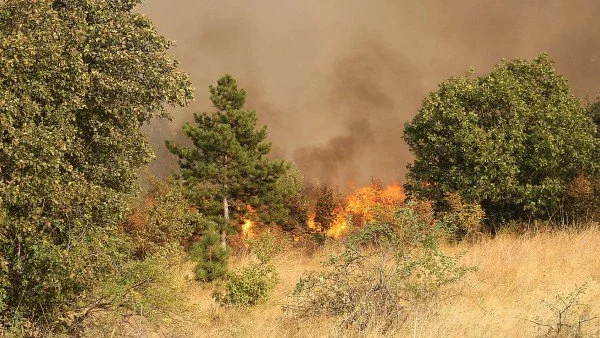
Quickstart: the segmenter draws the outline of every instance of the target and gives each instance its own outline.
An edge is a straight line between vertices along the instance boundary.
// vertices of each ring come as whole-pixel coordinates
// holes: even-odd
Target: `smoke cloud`
[[[422,99],[446,77],[463,74],[471,66],[479,73],[489,72],[500,59],[532,58],[545,51],[555,60],[557,70],[569,78],[575,95],[595,97],[600,89],[600,3],[595,0],[480,1],[324,0],[287,1],[259,0],[149,0],[138,9],[152,18],[160,32],[177,43],[171,55],[181,61],[181,68],[190,73],[196,89],[196,100],[189,108],[172,110],[175,119],[168,133],[165,127],[151,128],[152,140],[172,138],[182,123],[191,119],[193,111],[211,111],[207,87],[225,73],[231,73],[248,92],[248,106],[257,111],[259,122],[268,126],[274,156],[294,160],[310,180],[346,187],[348,183],[364,184],[373,176],[383,181],[402,180],[411,157],[402,139],[403,124],[416,114]],[[163,167],[173,159],[166,155],[162,142],[155,141],[159,158],[156,165]]]

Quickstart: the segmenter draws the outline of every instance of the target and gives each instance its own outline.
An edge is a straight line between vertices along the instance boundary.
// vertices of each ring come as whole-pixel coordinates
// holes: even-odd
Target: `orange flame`
[[[250,231],[253,226],[253,222],[250,220],[245,218],[244,223],[242,226],[242,233],[246,236],[248,235]]]
[[[400,184],[394,183],[384,187],[374,183],[374,184],[356,189],[346,200],[345,206],[337,208],[333,213],[334,219],[332,224],[326,232],[326,235],[332,238],[337,239],[346,233],[349,229],[349,225],[361,226],[368,222],[373,221],[377,212],[384,211],[391,211],[404,203],[406,196]],[[307,226],[312,229],[322,231],[320,225],[314,222],[315,215],[311,213]]]
[[[311,213],[309,216],[307,225],[309,229],[320,231],[321,229],[321,228],[315,221],[316,214],[315,213]]]
[[[244,222],[241,227],[242,229],[242,233],[245,237],[249,237],[252,235],[252,231],[251,231],[254,226],[254,222],[250,219],[248,218],[244,218]],[[251,207],[253,206],[247,205],[246,208],[247,208],[247,212],[246,217],[250,216],[252,217],[256,216],[256,212],[254,208]]]
[[[334,211],[335,218],[330,228],[327,230],[326,235],[332,238],[337,239],[345,233],[348,228],[348,222],[343,208],[339,208]]]

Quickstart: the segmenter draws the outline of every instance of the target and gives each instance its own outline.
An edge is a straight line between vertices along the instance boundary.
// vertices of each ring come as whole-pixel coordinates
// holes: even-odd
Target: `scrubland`
[[[567,325],[581,324],[581,334],[595,336],[600,328],[600,323],[595,317],[600,315],[600,249],[600,228],[595,224],[576,230],[533,230],[518,234],[509,232],[501,233],[495,236],[458,244],[445,244],[442,249],[447,255],[461,254],[460,262],[477,269],[466,274],[460,282],[447,288],[438,300],[411,312],[402,326],[386,335],[404,337],[460,336],[473,337],[541,336],[556,334],[553,330],[562,325],[562,335],[574,335]],[[360,336],[381,336],[377,331],[362,330],[340,331],[336,324],[340,318],[333,316],[296,317],[284,309],[297,282],[308,271],[321,270],[323,261],[340,250],[340,243],[332,242],[317,248],[298,247],[281,252],[273,261],[280,275],[280,282],[271,296],[255,307],[231,307],[219,305],[211,296],[213,286],[196,283],[192,278],[192,264],[184,264],[174,269],[173,284],[178,282],[185,297],[185,304],[167,321],[151,325],[146,321],[133,317],[103,326],[103,331],[90,330],[89,335],[111,334],[115,336],[155,337],[293,337]],[[243,266],[256,259],[249,253],[240,253],[232,258],[231,268]]]

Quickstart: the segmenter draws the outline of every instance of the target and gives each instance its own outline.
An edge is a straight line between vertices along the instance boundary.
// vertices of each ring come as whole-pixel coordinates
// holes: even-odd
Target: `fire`
[[[321,231],[321,226],[315,222],[315,219],[316,215],[314,212],[309,215],[307,226],[309,226],[307,227],[313,230]]]
[[[253,206],[247,205],[246,207],[247,209],[246,218],[244,218],[244,222],[241,227],[242,229],[242,234],[246,237],[250,237],[252,233],[252,229],[254,226],[254,222],[249,218],[247,217],[254,217],[256,216],[256,212],[254,208],[251,207]]]
[[[242,233],[247,237],[250,232],[251,228],[253,227],[253,222],[250,220],[245,218],[244,223],[242,226]]]
[[[333,221],[330,227],[326,230],[325,234],[332,238],[337,239],[348,231],[350,224],[357,226],[361,226],[375,219],[376,213],[381,212],[389,212],[402,205],[406,198],[403,188],[397,182],[384,187],[376,183],[355,190],[352,194],[348,196],[344,204],[333,211]],[[315,215],[311,213],[307,226],[312,229],[322,231],[321,225],[314,222]]]
[[[332,238],[337,239],[347,231],[348,225],[348,221],[345,213],[343,208],[337,208],[334,213],[335,217],[333,222],[330,228],[326,231],[327,236]]]
[[[378,211],[384,211],[392,209],[403,204],[406,198],[402,187],[396,183],[392,183],[384,188],[377,184],[372,184],[372,185],[360,188],[347,198],[347,202],[346,213],[352,215],[355,222],[358,221],[363,224],[374,219],[374,213]]]

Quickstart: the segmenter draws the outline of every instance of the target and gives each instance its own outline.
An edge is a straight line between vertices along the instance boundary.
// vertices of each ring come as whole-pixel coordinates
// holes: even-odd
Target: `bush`
[[[267,264],[278,254],[283,251],[286,244],[284,241],[284,239],[276,234],[269,231],[265,231],[260,233],[257,238],[249,240],[250,247],[261,263]]]
[[[459,265],[456,258],[445,256],[438,245],[443,232],[441,223],[432,224],[422,217],[413,209],[413,204],[396,210],[392,215],[376,214],[376,219],[350,234],[344,243],[345,249],[341,254],[331,257],[322,272],[308,274],[300,279],[286,309],[300,316],[320,314],[339,316],[338,328],[364,330],[372,327],[384,334],[400,327],[405,321],[410,309],[427,304],[436,299],[441,293],[442,288],[460,280],[470,268]]]
[[[235,305],[252,306],[257,304],[266,298],[279,282],[279,275],[272,264],[254,263],[237,271],[231,273],[226,284],[224,293],[217,291],[213,292],[213,296],[220,304],[227,305]]]
[[[407,188],[414,194],[436,201],[438,207],[443,204],[445,193],[458,193],[468,203],[479,203],[486,213],[487,219],[494,223],[535,218],[548,218],[559,209],[567,186],[578,175],[596,173],[600,160],[597,155],[598,142],[596,126],[577,98],[572,95],[567,80],[555,72],[552,61],[544,54],[531,61],[515,60],[501,63],[488,75],[481,77],[468,76],[451,78],[441,83],[438,90],[427,97],[413,120],[405,124],[404,137],[415,157],[414,162],[409,168]]]
[[[273,222],[280,225],[284,231],[297,231],[306,226],[308,220],[309,208],[308,202],[306,196],[307,192],[304,182],[304,177],[302,171],[292,162],[288,162],[289,169],[278,178],[274,191],[274,195],[278,196],[282,203],[274,203],[268,206],[270,217],[261,217],[261,220],[266,223]]]
[[[445,228],[449,230],[449,234],[452,240],[460,241],[464,239],[473,240],[482,234],[483,226],[483,221],[485,217],[485,213],[479,204],[475,203],[465,203],[464,201],[458,194],[448,193],[446,196],[446,201],[449,206],[449,210],[443,213],[443,219]]]
[[[336,217],[335,212],[340,206],[339,197],[335,194],[334,190],[330,188],[324,183],[318,190],[317,195],[315,206],[315,215],[314,220],[316,228],[320,230],[319,232],[326,233],[329,228],[331,227],[334,222]]]
[[[87,296],[98,289],[99,285],[110,279],[118,278],[122,265],[130,260],[127,242],[123,235],[111,229],[90,229],[85,236],[70,243],[68,250],[50,241],[47,236],[39,236],[24,237],[20,247],[11,252],[11,238],[5,236],[4,231],[0,237],[3,260],[14,262],[16,257],[21,257],[17,265],[13,265],[13,271],[9,270],[9,265],[4,265],[2,271],[2,294],[7,295],[5,311],[1,319],[3,327],[19,330],[22,325],[29,327],[28,332],[38,332],[45,335],[77,331],[86,316],[78,310],[81,306],[81,300],[88,300]],[[12,230],[17,224],[11,222],[2,225],[4,230]],[[25,292],[19,290],[30,290]]]
[[[541,331],[545,331],[545,337],[596,337],[600,335],[600,322],[597,316],[590,313],[590,306],[580,302],[580,298],[585,292],[587,288],[587,284],[577,287],[568,294],[560,295],[556,296],[554,301],[545,301],[544,303],[548,309],[552,312],[551,318],[545,320],[538,318],[528,320],[533,323]]]
[[[221,305],[233,305],[252,306],[257,304],[262,300],[266,298],[279,282],[279,275],[271,261],[276,255],[282,251],[285,245],[284,240],[276,234],[266,231],[261,233],[258,237],[249,241],[250,246],[260,263],[253,263],[229,274],[224,286],[224,290],[219,290],[219,285],[213,294],[213,296]]]
[[[592,119],[596,125],[598,130],[599,128],[600,130],[600,99],[599,97],[596,101],[588,105],[587,110],[588,114]]]
[[[196,280],[204,282],[210,282],[224,277],[227,273],[227,265],[230,254],[230,249],[221,247],[220,236],[216,229],[216,225],[212,222],[206,225],[206,229],[200,241],[193,243],[189,251],[191,258],[198,263],[197,264],[194,270]]]
[[[113,278],[102,282],[99,287],[94,293],[87,295],[87,300],[79,305],[79,313],[86,313],[86,321],[79,326],[84,328],[83,336],[124,336],[131,333],[131,318],[134,316],[148,324],[159,328],[169,322],[178,322],[182,320],[181,316],[187,314],[189,310],[185,293],[186,282],[183,274],[179,273],[186,259],[185,254],[179,247],[163,248],[161,253],[150,256],[142,261],[131,261],[121,265],[121,272]],[[79,334],[83,332],[79,331],[71,334]]]
[[[559,218],[560,224],[584,223],[588,223],[597,219],[598,212],[600,211],[600,178],[586,175],[579,175],[568,184],[565,194],[564,203],[555,218]]]
[[[183,189],[177,181],[171,181],[165,182],[149,176],[149,187],[139,203],[121,225],[122,230],[127,234],[133,246],[134,253],[137,257],[142,258],[156,253],[166,246],[173,244],[184,246],[194,237],[200,234],[204,222],[201,215],[192,209],[185,197]]]

